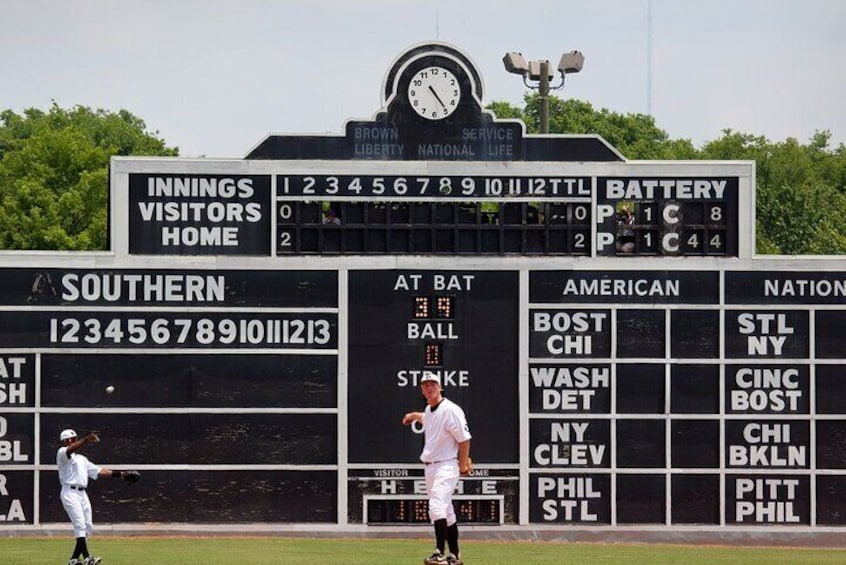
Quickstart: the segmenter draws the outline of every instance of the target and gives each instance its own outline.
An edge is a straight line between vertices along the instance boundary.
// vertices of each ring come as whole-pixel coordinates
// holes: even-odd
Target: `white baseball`
[[[115,391],[115,387],[111,385],[110,385],[105,388],[106,393],[111,394]]]

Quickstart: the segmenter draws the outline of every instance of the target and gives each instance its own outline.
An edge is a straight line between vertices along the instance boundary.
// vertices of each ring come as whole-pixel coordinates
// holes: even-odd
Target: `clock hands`
[[[410,79],[406,93],[406,100],[413,111],[426,120],[441,120],[451,115],[457,110],[461,95],[458,78],[451,71],[439,66],[430,66],[419,69]]]
[[[444,109],[446,106],[436,91],[430,83],[429,88],[429,89],[436,99]]]

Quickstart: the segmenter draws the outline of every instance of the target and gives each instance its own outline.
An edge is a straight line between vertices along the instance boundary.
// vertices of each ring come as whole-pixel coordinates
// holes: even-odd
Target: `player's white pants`
[[[429,501],[429,516],[432,523],[439,519],[446,519],[448,527],[457,522],[452,502],[452,498],[460,476],[458,463],[456,459],[425,465],[425,478]]]
[[[61,493],[61,500],[67,514],[71,521],[75,537],[87,537],[93,529],[92,514],[92,510],[89,498],[86,491],[73,490],[68,486],[63,486]]]

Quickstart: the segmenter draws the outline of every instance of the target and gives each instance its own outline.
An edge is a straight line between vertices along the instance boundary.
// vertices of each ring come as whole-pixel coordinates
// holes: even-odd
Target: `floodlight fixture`
[[[542,80],[542,69],[546,68],[547,76],[547,80],[552,80],[554,77],[550,69],[548,61],[531,60],[533,61],[529,61],[528,79],[538,81]]]
[[[561,58],[557,69],[563,74],[572,74],[580,72],[582,70],[584,63],[584,55],[580,52],[575,50],[568,53],[564,53]]]
[[[504,54],[503,63],[507,72],[514,74],[524,75],[529,69],[529,65],[521,53],[513,52]]]

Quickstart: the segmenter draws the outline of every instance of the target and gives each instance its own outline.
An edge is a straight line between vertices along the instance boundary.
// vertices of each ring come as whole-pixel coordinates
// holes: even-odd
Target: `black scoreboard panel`
[[[266,408],[334,408],[337,401],[337,361],[332,355],[294,356],[290,355],[242,353],[238,354],[152,354],[144,356],[144,363],[139,363],[137,354],[113,354],[98,352],[86,354],[54,354],[41,356],[41,406],[58,408],[69,404],[83,408],[116,408],[137,406],[138,398],[144,398],[144,405],[151,408],[175,408],[189,406],[197,408],[232,408],[243,407]],[[108,385],[116,387],[112,394],[103,394]]]
[[[51,268],[0,269],[0,410],[0,467],[0,504],[0,523],[65,522],[54,469],[60,429],[100,430],[103,442],[85,448],[92,461],[111,467],[141,469],[145,479],[131,488],[119,482],[98,481],[98,522],[189,522],[193,523],[336,522],[338,509],[338,279],[336,271],[280,271],[141,269],[71,269]]]
[[[277,254],[366,254],[501,255],[506,254],[541,255],[589,255],[591,251],[591,203],[582,201],[548,203],[531,201],[527,202],[486,203],[453,201],[435,202],[413,200],[401,202],[342,202],[334,201],[280,202],[277,207]],[[326,223],[328,214],[338,218],[338,223]]]
[[[354,463],[416,463],[422,446],[420,430],[396,425],[406,412],[421,409],[426,405],[418,386],[424,373],[434,372],[440,375],[446,395],[461,405],[467,415],[486,431],[473,444],[474,456],[491,463],[518,463],[517,412],[513,399],[517,394],[517,352],[518,290],[516,273],[489,271],[422,271],[354,271],[350,273],[349,405],[356,409],[350,413],[349,438],[350,461]],[[437,355],[432,357],[432,346],[439,346]]]
[[[128,212],[118,243],[120,252],[135,256],[245,256],[262,257],[376,255],[560,256],[617,257],[660,256],[735,257],[753,254],[750,238],[740,236],[754,227],[747,220],[754,197],[753,167],[748,163],[617,163],[598,166],[582,163],[478,163],[472,164],[428,163],[322,161],[318,164],[255,161],[219,164],[220,173],[206,174],[208,163],[160,161],[114,173]]]
[[[141,467],[146,479],[129,490],[122,482],[95,484],[99,522],[293,523],[426,525],[421,429],[400,425],[402,414],[424,407],[418,383],[425,372],[438,373],[448,396],[465,408],[473,435],[474,474],[461,480],[455,502],[462,521],[480,526],[692,526],[715,529],[755,526],[846,527],[846,308],[845,272],[787,270],[783,261],[758,269],[667,268],[547,270],[524,268],[428,268],[351,268],[324,270],[3,268],[0,278],[0,523],[26,525],[63,522],[54,468],[59,429],[100,430],[105,441],[85,448],[92,460],[118,468]]]
[[[137,254],[176,254],[185,252],[198,255],[269,255],[270,243],[266,235],[270,229],[271,179],[270,175],[148,174],[132,174],[127,187],[129,200],[128,230],[130,234],[130,252]]]
[[[626,177],[463,175],[319,175],[277,175],[276,254],[438,254],[603,255],[738,256],[741,250],[738,235],[740,195],[738,177]]]
[[[277,175],[276,249],[277,255],[326,254],[417,254],[454,255],[590,255],[592,251],[592,184],[589,176],[435,175],[428,174],[380,175],[321,174]]]
[[[517,370],[518,279],[516,272],[480,271],[351,271],[349,280],[350,316],[348,395],[350,410],[348,418],[349,461],[357,467],[350,471],[351,508],[356,508],[350,520],[376,522],[389,516],[407,516],[401,522],[413,521],[406,506],[418,504],[410,499],[377,502],[379,495],[419,495],[423,477],[418,471],[423,432],[418,425],[400,426],[404,413],[421,410],[426,406],[418,385],[423,374],[433,372],[440,376],[447,396],[463,407],[471,426],[473,459],[491,464],[510,465],[514,471],[495,477],[485,474],[463,482],[463,495],[475,488],[481,498],[465,501],[466,511],[477,519],[515,522],[513,481],[519,464],[519,406],[513,401],[519,393]],[[505,518],[500,510],[492,516],[487,505],[507,491],[511,493]],[[368,508],[373,515],[360,517],[358,509],[369,496],[377,496]]]
[[[564,271],[530,272],[529,288],[529,516],[531,523],[628,525],[633,524],[744,526],[753,525],[846,525],[846,448],[846,429],[843,361],[846,283],[842,272],[791,272],[776,268],[770,271]]]
[[[142,413],[126,410],[119,413],[104,414],[98,417],[100,431],[110,436],[108,454],[104,453],[97,458],[102,460],[106,457],[119,461],[133,461],[147,464],[204,465],[238,464],[243,465],[333,465],[337,464],[336,416],[332,414],[305,414],[277,413],[273,414],[227,413]],[[84,430],[89,417],[83,414],[51,414],[43,416],[40,422],[43,440],[42,464],[55,463],[55,430],[69,428]]]
[[[190,471],[158,469],[144,470],[142,480],[130,487],[121,481],[101,480],[96,485],[95,509],[97,524],[114,523],[192,523],[196,524],[247,523],[334,523],[337,515],[336,471],[292,470],[278,470],[266,471],[251,469],[218,471],[195,469]],[[44,471],[40,476],[42,486],[41,521],[47,523],[61,523],[67,521],[59,496],[59,489],[55,471]],[[126,503],[129,497],[133,504]]]
[[[351,470],[348,480],[349,523],[373,525],[429,525],[424,474],[420,464],[384,468],[369,466],[357,466]],[[455,512],[462,523],[488,526],[517,523],[519,514],[519,473],[510,469],[479,468],[460,480],[454,499]]]
[[[609,177],[601,176],[597,179],[598,253],[602,255],[632,256],[641,255],[690,256],[739,256],[738,228],[739,214],[739,177],[669,177],[663,176],[641,177]]]
[[[365,513],[368,523],[419,524],[429,524],[428,503],[425,497],[421,496],[416,498],[399,498],[395,497],[381,498],[374,498],[367,501],[367,507]],[[496,525],[502,522],[503,513],[501,501],[496,499],[468,499],[459,495],[454,500],[456,515],[462,524],[479,524]]]

